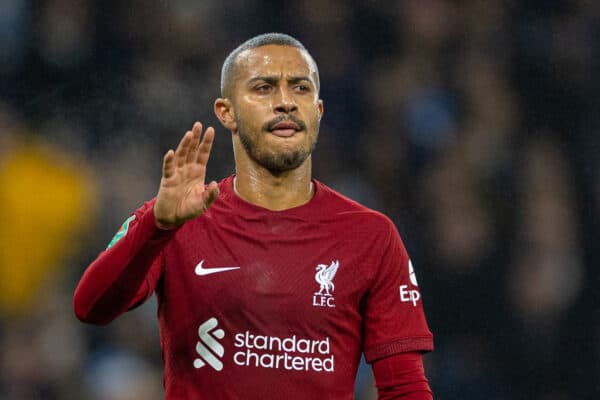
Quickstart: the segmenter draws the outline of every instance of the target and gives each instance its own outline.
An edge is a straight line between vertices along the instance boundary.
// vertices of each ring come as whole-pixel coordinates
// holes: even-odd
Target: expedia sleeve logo
[[[400,298],[401,302],[411,302],[415,308],[417,303],[420,299],[421,295],[418,289],[418,285],[413,265],[409,258],[408,266],[409,278],[411,285],[401,285],[399,289],[400,291]]]

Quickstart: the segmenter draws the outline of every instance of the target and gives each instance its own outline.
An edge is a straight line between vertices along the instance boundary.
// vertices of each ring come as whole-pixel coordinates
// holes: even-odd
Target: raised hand
[[[195,122],[191,131],[186,132],[175,151],[169,150],[165,155],[163,161],[163,171],[159,189],[154,207],[154,213],[157,227],[164,229],[170,229],[178,227],[186,221],[204,213],[216,199],[219,193],[217,183],[213,181],[205,187],[206,168],[215,134],[213,127],[207,128],[201,141],[202,127],[201,122]]]

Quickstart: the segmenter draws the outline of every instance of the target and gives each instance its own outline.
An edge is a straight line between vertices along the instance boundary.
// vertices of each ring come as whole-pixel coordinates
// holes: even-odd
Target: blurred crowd
[[[124,0],[1,0],[0,5],[0,400],[34,399],[149,400],[162,399],[162,368],[154,299],[106,327],[89,327],[77,322],[72,312],[72,292],[85,267],[106,245],[128,214],[156,193],[163,155],[197,119],[218,129],[208,179],[220,179],[234,172],[230,138],[212,114],[212,103],[219,94],[219,70],[227,53],[250,36],[271,31],[287,32],[304,42],[320,67],[325,113],[314,158],[314,177],[393,218],[414,263],[436,349],[425,357],[427,374],[437,399],[525,399],[556,400],[600,398],[600,244],[600,147],[600,41],[600,2],[589,0],[416,0],[386,1],[304,0],[288,3],[260,0]],[[370,368],[362,365],[357,382],[357,400],[375,399]]]

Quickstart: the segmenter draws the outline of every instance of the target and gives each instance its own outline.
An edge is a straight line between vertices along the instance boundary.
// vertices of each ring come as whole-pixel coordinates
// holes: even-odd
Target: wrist
[[[156,216],[156,203],[152,209],[152,216],[154,221],[154,225],[159,229],[165,231],[169,231],[177,229],[180,225],[175,224],[166,222],[165,221],[161,221],[161,219]]]
[[[180,226],[178,225],[173,225],[161,223],[160,221],[156,219],[156,217],[155,216],[154,221],[155,225],[158,229],[168,231],[174,230],[178,228]]]

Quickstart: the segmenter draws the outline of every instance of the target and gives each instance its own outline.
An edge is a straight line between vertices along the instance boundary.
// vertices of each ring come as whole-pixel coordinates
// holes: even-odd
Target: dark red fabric
[[[126,234],[113,246],[102,252],[86,271],[76,290],[74,301],[75,312],[82,321],[104,325],[156,293],[164,369],[165,399],[261,399],[284,398],[288,400],[322,398],[341,400],[353,399],[355,378],[361,351],[369,362],[384,366],[394,354],[430,351],[434,345],[426,321],[414,269],[395,226],[390,219],[346,198],[314,179],[315,195],[307,204],[284,211],[271,211],[246,202],[235,194],[231,176],[219,183],[220,195],[205,214],[186,223],[174,231],[161,231],[155,225],[151,201],[134,213]],[[381,386],[382,396],[391,396],[396,389],[393,381],[391,386]],[[402,388],[407,396],[418,392],[420,386]]]
[[[407,353],[402,353],[383,358],[378,360],[373,363],[373,369],[379,400],[390,400],[394,399],[407,400],[432,400],[432,393],[425,375],[424,370],[421,353],[417,352],[411,352]]]

